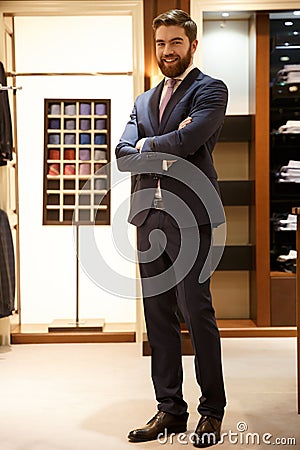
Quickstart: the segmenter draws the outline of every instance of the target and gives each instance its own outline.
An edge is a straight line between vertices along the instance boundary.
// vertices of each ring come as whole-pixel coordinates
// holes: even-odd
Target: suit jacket
[[[199,69],[194,68],[181,83],[170,99],[159,124],[159,103],[164,82],[137,97],[130,119],[116,148],[116,155],[119,170],[132,172],[132,187],[131,206],[128,221],[135,225],[139,226],[143,224],[151,208],[158,177],[159,177],[166,211],[173,211],[177,203],[177,211],[181,227],[200,225],[211,223],[215,225],[224,222],[224,214],[219,195],[219,190],[216,173],[213,162],[212,153],[223,124],[227,103],[228,93],[227,88],[223,82],[202,73]],[[176,160],[167,172],[162,169],[162,160]],[[179,123],[188,116],[192,117],[192,122],[182,129],[178,130]],[[147,138],[140,152],[134,147],[140,138]],[[192,212],[193,218],[188,212]]]
[[[7,215],[4,211],[0,209],[0,318],[11,315],[14,309],[15,289],[15,264],[13,243],[10,225]]]

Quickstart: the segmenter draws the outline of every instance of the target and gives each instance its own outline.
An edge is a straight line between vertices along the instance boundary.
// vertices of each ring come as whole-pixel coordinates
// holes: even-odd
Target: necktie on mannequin
[[[174,88],[177,81],[176,79],[168,79],[166,85],[167,83],[167,90],[165,95],[163,99],[162,100],[159,111],[159,116],[160,122],[165,109],[173,93]]]

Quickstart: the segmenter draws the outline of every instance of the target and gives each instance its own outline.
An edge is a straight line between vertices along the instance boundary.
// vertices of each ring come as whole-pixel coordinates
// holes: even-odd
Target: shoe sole
[[[155,440],[157,439],[158,435],[151,438],[133,437],[128,437],[129,442],[145,442]],[[167,428],[167,435],[169,435],[172,433],[176,433],[174,434],[185,432],[187,429],[186,425],[181,427],[178,427],[170,429]]]

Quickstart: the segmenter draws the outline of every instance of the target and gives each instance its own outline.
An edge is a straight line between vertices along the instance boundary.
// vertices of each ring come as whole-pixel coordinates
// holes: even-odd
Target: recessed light
[[[295,31],[294,30],[293,35],[297,36],[299,33],[300,32]]]
[[[229,17],[230,14],[228,12],[224,12],[220,15],[222,15],[222,17]]]
[[[286,56],[281,56],[280,59],[280,61],[285,62],[290,60],[290,57]]]
[[[298,16],[300,16],[300,11],[295,11],[294,10],[293,15]]]
[[[291,21],[287,21],[283,23],[285,24],[283,25],[288,26],[292,26],[294,23]]]
[[[289,46],[289,42],[285,42],[284,44],[285,46]]]

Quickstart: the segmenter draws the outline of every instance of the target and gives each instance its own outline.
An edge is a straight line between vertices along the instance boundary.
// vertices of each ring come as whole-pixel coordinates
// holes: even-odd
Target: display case
[[[44,186],[43,225],[69,225],[73,223],[105,225],[110,224],[110,173],[109,169],[110,155],[110,99],[45,99],[44,107],[45,115],[44,140]]]
[[[270,214],[271,284],[271,324],[277,326],[290,326],[296,323],[295,309],[296,301],[295,279],[296,265],[296,215],[292,215],[292,208],[298,203],[300,196],[300,158],[299,154],[300,136],[300,69],[299,32],[300,22],[297,18],[292,20],[287,27],[282,20],[270,20],[271,51],[270,70]],[[289,314],[284,313],[287,310]]]

